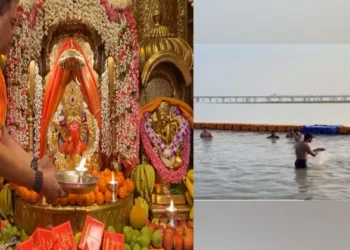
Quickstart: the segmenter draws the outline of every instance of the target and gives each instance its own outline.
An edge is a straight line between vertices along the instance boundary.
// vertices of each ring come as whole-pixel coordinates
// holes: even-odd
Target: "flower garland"
[[[23,146],[28,145],[28,127],[26,121],[27,113],[27,98],[26,93],[27,89],[28,67],[31,60],[39,60],[44,34],[48,34],[49,29],[53,26],[72,20],[78,20],[97,31],[104,43],[106,56],[112,56],[117,63],[115,75],[116,89],[115,102],[117,106],[116,132],[114,136],[118,139],[113,147],[120,154],[125,165],[133,167],[137,162],[139,150],[139,135],[138,104],[139,93],[138,84],[139,69],[138,68],[139,52],[136,25],[131,9],[112,9],[109,2],[105,0],[69,0],[63,1],[52,0],[38,1],[33,5],[30,1],[23,1],[23,6],[19,5],[17,13],[18,23],[14,40],[14,45],[9,56],[7,68],[8,95],[9,99],[7,123],[10,133]]]
[[[34,128],[34,156],[38,157],[39,156],[40,142],[40,123],[42,116],[42,111],[43,93],[43,89],[42,78],[39,73],[39,67],[37,63],[35,65],[35,78],[34,99]]]
[[[167,158],[174,156],[175,156],[178,149],[180,145],[183,141],[183,139],[190,131],[190,127],[188,121],[185,120],[182,116],[178,116],[180,119],[181,127],[176,133],[170,145],[168,146],[161,140],[159,138],[154,130],[151,125],[148,118],[150,117],[150,113],[145,113],[145,122],[144,124],[145,130],[152,143],[158,150],[161,154]]]
[[[188,166],[189,162],[190,150],[191,133],[190,129],[182,135],[181,133],[182,139],[178,138],[174,139],[178,142],[172,142],[173,146],[181,141],[182,141],[184,147],[182,151],[181,157],[183,161],[183,165],[178,169],[174,171],[169,170],[164,164],[152,146],[152,141],[156,142],[158,140],[151,137],[151,140],[150,139],[148,133],[150,131],[147,127],[149,114],[145,113],[143,120],[142,125],[140,125],[140,130],[142,142],[145,150],[153,165],[156,169],[159,174],[166,182],[173,183],[177,183],[181,182],[187,171]],[[184,131],[187,127],[185,122],[181,127],[180,131]],[[155,144],[157,148],[162,148],[161,144]],[[180,137],[179,133],[176,135]]]
[[[110,119],[111,115],[109,96],[109,88],[107,60],[106,59],[105,66],[105,70],[102,74],[102,78],[100,92],[101,99],[102,119],[102,135],[101,152],[109,156],[110,156],[112,152],[111,137],[111,132],[112,132]]]

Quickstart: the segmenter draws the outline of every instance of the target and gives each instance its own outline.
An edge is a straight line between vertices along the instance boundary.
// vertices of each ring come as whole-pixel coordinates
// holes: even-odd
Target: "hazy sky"
[[[194,13],[195,17],[194,27],[195,31],[195,43],[200,44],[266,44],[282,44],[286,43],[291,44],[350,44],[350,34],[349,29],[350,17],[349,13],[350,7],[350,0],[237,0],[200,0],[195,3]]]
[[[257,95],[290,94],[300,95],[309,94],[350,94],[350,45],[229,45],[195,44],[194,53],[195,51],[195,96],[212,95]]]

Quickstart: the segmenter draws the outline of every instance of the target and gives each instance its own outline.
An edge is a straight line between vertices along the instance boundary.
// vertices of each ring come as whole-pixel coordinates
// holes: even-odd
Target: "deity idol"
[[[140,111],[141,125],[141,129],[140,129],[143,146],[147,155],[160,176],[163,182],[170,183],[176,183],[180,182],[186,173],[189,162],[190,144],[190,138],[192,122],[192,109],[185,103],[177,99],[164,97],[160,97],[142,107]]]
[[[90,165],[96,165],[91,163],[95,161],[97,156],[93,154],[97,149],[98,144],[96,144],[96,135],[98,135],[98,131],[97,123],[84,101],[84,97],[80,89],[80,86],[73,80],[66,86],[62,100],[62,101],[57,110],[51,125],[49,128],[49,133],[48,137],[49,141],[49,146],[58,149],[59,153],[56,162],[59,169],[73,169],[78,165],[81,160],[82,156],[87,157],[90,161]],[[97,137],[97,143],[98,141],[98,136]]]

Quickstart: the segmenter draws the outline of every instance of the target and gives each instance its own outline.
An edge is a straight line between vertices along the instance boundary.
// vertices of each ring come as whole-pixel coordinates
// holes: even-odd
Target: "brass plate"
[[[72,229],[74,234],[82,231],[85,221],[86,216],[89,215],[98,220],[104,223],[106,227],[113,226],[117,232],[121,233],[125,225],[129,225],[129,215],[133,205],[133,195],[130,195],[124,199],[120,200],[113,204],[96,205],[88,206],[66,206],[62,207],[60,206],[54,207],[50,205],[33,205],[26,202],[19,198],[16,198],[15,203],[15,210],[14,217],[15,223],[19,228],[24,229],[27,233],[32,234],[37,227],[46,228],[52,226],[54,227],[67,221],[71,222]]]

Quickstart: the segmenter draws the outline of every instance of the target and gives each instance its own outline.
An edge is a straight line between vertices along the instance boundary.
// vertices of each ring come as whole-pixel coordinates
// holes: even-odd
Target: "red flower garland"
[[[140,130],[142,142],[145,150],[153,165],[159,174],[166,182],[173,183],[177,183],[181,182],[184,176],[186,175],[189,162],[190,150],[190,144],[191,132],[187,133],[184,139],[184,148],[181,155],[183,161],[183,165],[179,169],[172,171],[165,167],[162,161],[153,148],[144,127],[144,121],[142,121],[140,125]]]

